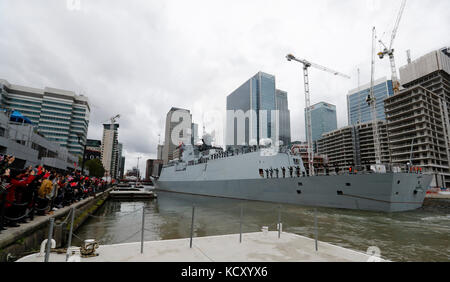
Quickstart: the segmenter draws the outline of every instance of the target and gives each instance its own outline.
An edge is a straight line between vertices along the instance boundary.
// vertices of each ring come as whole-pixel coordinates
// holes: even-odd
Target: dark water
[[[124,201],[110,200],[75,233],[81,239],[96,239],[102,244],[111,244],[141,241],[142,208],[145,207],[145,228],[144,237],[146,241],[185,238],[190,236],[192,205],[195,204],[195,214],[194,237],[240,233],[240,207],[243,206],[243,232],[259,232],[263,226],[269,226],[269,230],[276,230],[279,209],[284,231],[314,238],[314,209],[290,205],[282,205],[281,209],[275,204],[158,192],[158,200],[138,201]],[[318,240],[364,252],[372,245],[380,249],[382,257],[394,261],[450,261],[450,214],[448,210],[426,209],[400,213],[383,213],[323,208],[317,208]],[[74,239],[75,245],[79,245],[80,239]]]

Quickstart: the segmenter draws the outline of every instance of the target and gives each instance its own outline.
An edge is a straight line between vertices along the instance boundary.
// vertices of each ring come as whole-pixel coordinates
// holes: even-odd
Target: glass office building
[[[275,95],[276,91],[275,84],[275,76],[265,73],[259,72],[243,84],[229,95],[227,97],[227,123],[226,146],[254,145],[259,144],[260,139],[270,139],[275,140],[277,134],[276,117],[275,113],[276,107],[276,100]]]
[[[372,121],[372,117],[370,107],[366,101],[370,91],[370,83],[350,91],[347,96],[348,122],[349,125],[356,125],[360,123],[364,123]],[[384,78],[379,79],[374,82],[374,93],[376,100],[376,104],[377,120],[385,120],[384,104],[384,100],[394,94],[391,80],[387,80],[384,76]]]
[[[321,102],[310,107],[311,115],[312,139],[313,143],[318,140],[322,137],[322,134],[327,133],[333,131],[337,129],[337,121],[336,106],[325,102]],[[308,138],[308,134],[306,126],[306,121],[305,126],[306,137]],[[306,120],[306,108],[305,110],[305,122]]]
[[[276,107],[279,112],[279,140],[283,141],[284,146],[285,145],[291,144],[290,118],[290,112],[288,108],[288,105],[287,92],[280,90],[276,89]]]

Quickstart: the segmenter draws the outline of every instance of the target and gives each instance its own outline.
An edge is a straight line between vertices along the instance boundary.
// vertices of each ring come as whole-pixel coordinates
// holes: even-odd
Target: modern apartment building
[[[49,140],[57,143],[61,146],[67,148],[70,153],[82,156],[83,146],[86,141],[89,122],[90,108],[88,98],[82,95],[77,95],[72,91],[58,89],[47,87],[41,89],[18,85],[14,85],[3,79],[0,79],[0,107],[6,109],[17,110],[29,119],[42,135]]]
[[[333,131],[337,129],[337,121],[336,106],[329,103],[324,102],[320,102],[310,107],[311,116],[312,138],[313,143],[318,140],[322,137],[322,134]],[[306,138],[308,138],[308,132],[306,128],[306,123],[305,125]],[[306,119],[306,108],[305,110],[305,121]]]
[[[118,146],[118,132],[119,124],[104,124],[103,136],[102,140],[101,159],[103,166],[105,170],[105,176],[110,177],[113,179],[119,177],[117,176],[119,164],[118,162],[119,158],[118,151],[119,153]]]
[[[333,171],[336,167],[340,171],[348,171],[351,167],[360,170],[370,170],[370,165],[375,164],[375,151],[373,135],[373,122],[370,122],[361,124],[348,126],[323,134],[322,138],[317,141],[317,149],[319,154],[327,156],[328,161],[328,165]],[[380,138],[381,160],[385,164],[389,163],[389,153],[387,127],[386,121],[378,121],[378,126]]]
[[[357,88],[349,91],[347,97],[348,125],[355,125],[359,123],[364,123],[372,121],[371,109],[366,100],[370,92],[370,82]],[[376,106],[377,120],[385,120],[384,105],[384,100],[394,94],[391,80],[388,80],[384,77],[375,81],[374,82],[374,95],[376,99]]]

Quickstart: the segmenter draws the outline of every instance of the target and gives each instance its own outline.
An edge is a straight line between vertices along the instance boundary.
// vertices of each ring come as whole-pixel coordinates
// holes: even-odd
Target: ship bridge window
[[[337,195],[343,195],[344,194],[343,191],[337,191]]]
[[[302,182],[298,182],[298,186],[303,186],[303,183]]]
[[[301,190],[297,190],[297,194],[301,194],[303,192]]]
[[[346,183],[346,186],[351,186],[351,183]]]

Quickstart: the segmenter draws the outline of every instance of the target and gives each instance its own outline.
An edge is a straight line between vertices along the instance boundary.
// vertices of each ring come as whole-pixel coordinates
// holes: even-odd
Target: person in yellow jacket
[[[53,188],[53,183],[52,181],[48,179],[44,179],[38,191],[38,193],[39,197],[45,199],[51,192]]]

